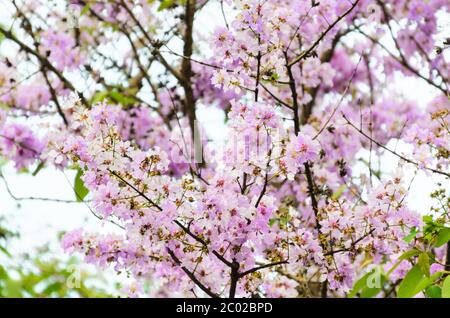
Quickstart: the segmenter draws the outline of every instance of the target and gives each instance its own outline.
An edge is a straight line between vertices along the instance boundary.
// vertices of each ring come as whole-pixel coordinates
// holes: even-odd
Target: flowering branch
[[[352,4],[350,8],[341,15],[331,24],[328,27],[320,36],[307,50],[303,51],[300,55],[290,62],[289,61],[288,66],[291,66],[297,63],[303,59],[309,57],[309,56],[315,49],[327,34],[343,19],[349,14],[350,14],[357,5],[358,4],[360,0],[356,0]]]
[[[342,113],[342,115],[346,122],[363,136],[371,141],[379,147],[387,151],[396,156],[402,160],[408,163],[412,164],[416,166],[420,166],[420,164],[401,155],[375,140],[368,135],[362,130],[356,126]],[[431,168],[424,166],[423,169],[430,171],[437,174],[443,175],[447,177],[450,177],[450,173],[449,173],[432,168]]]

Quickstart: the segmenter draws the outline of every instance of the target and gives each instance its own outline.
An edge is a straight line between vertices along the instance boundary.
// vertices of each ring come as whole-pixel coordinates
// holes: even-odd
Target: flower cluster
[[[4,158],[14,161],[16,169],[25,168],[36,162],[39,158],[44,147],[44,143],[36,137],[34,132],[29,128],[21,124],[8,122],[0,126],[0,152]]]
[[[49,61],[53,63],[57,69],[62,71],[66,69],[71,70],[76,69],[79,65],[83,63],[83,58],[79,51],[79,48],[76,48],[76,44],[74,39],[69,35],[63,32],[52,30],[46,30],[41,36],[41,50],[43,54],[48,54]]]

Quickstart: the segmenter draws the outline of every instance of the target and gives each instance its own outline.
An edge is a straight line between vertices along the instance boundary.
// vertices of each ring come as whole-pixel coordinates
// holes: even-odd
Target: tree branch
[[[239,274],[240,279],[241,278],[247,275],[263,269],[268,268],[275,266],[286,264],[290,263],[286,260],[282,260],[284,261],[280,261],[272,263],[259,266],[253,268],[244,272]]]
[[[362,130],[356,126],[342,113],[342,115],[346,122],[357,131],[362,135],[371,141],[379,147],[387,151],[401,159],[406,162],[417,166],[421,166],[418,163],[403,156],[385,146],[379,142],[375,140],[368,135]],[[445,176],[450,177],[450,173],[446,173],[446,172],[424,166],[423,169],[430,171],[434,173],[443,175]]]
[[[50,63],[47,59],[24,43],[15,37],[12,32],[5,29],[0,25],[0,31],[5,37],[14,42],[24,51],[36,57],[40,61],[43,66],[53,72],[64,84],[68,88],[77,94],[83,103],[85,105],[89,105],[87,101],[82,94],[75,89],[71,82],[66,79],[63,74]]]
[[[171,249],[167,248],[168,253],[176,264],[177,265],[181,267],[181,268],[192,281],[203,291],[212,298],[220,298],[219,295],[218,295],[213,292],[212,292],[210,288],[205,286],[204,284],[200,282],[196,276],[189,270],[184,266],[183,267],[180,260],[179,260]]]
[[[291,66],[297,63],[301,60],[309,56],[314,49],[318,46],[320,42],[334,27],[337,23],[338,23],[349,14],[350,14],[357,5],[358,4],[360,0],[356,0],[352,5],[345,13],[340,16],[331,24],[328,27],[321,35],[308,49],[303,52],[296,58],[287,65]]]

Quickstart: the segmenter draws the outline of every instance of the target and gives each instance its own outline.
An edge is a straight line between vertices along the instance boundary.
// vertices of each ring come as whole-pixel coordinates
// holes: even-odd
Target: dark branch
[[[276,262],[255,267],[251,269],[239,274],[240,279],[241,278],[247,275],[263,269],[268,268],[275,266],[286,264],[288,264],[288,262],[287,260],[283,260],[283,261]]]
[[[213,298],[220,298],[219,295],[218,295],[211,291],[209,287],[207,287],[202,283],[201,283],[195,275],[189,270],[184,266],[182,266],[181,262],[176,256],[171,249],[167,248],[168,253],[176,264],[177,265],[181,267],[181,268],[192,281],[203,291],[208,295]]]
[[[314,49],[318,46],[320,42],[334,27],[337,23],[338,23],[350,13],[352,12],[355,7],[356,7],[360,0],[356,0],[353,4],[344,14],[340,16],[331,24],[329,26],[321,35],[306,51],[302,52],[299,56],[289,63],[287,64],[291,66],[295,64],[301,60],[309,56]]]
[[[418,163],[403,156],[385,146],[368,135],[362,130],[356,126],[342,113],[342,115],[346,122],[357,131],[362,135],[371,141],[379,147],[387,151],[396,156],[402,160],[408,163],[415,165],[415,166],[419,166],[419,163]],[[437,174],[443,175],[447,177],[450,177],[450,173],[449,173],[432,168],[426,167],[426,166],[422,168]]]

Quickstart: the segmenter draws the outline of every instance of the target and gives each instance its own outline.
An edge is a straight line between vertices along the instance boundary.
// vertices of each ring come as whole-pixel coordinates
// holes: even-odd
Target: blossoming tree
[[[87,233],[85,229],[75,229],[64,237],[61,245],[70,253],[80,253],[90,262],[128,272],[137,282],[132,295],[143,295],[141,283],[151,281],[150,296],[269,297],[411,297],[418,295],[445,297],[450,295],[450,215],[449,186],[450,126],[448,24],[450,2],[446,0],[302,0],[179,0],[120,0],[90,1],[10,0],[11,24],[0,26],[3,45],[9,45],[0,62],[0,154],[21,170],[27,168],[35,174],[43,167],[78,170],[75,186],[76,198],[88,205],[95,216],[118,227],[117,233]],[[437,206],[430,211],[417,211],[409,203],[409,188],[417,172],[436,180],[436,187],[423,192],[424,199],[432,194]],[[225,113],[226,142],[223,146],[211,141],[197,116],[215,107]],[[418,92],[401,90],[402,81],[412,78],[434,96],[428,104],[418,102]],[[205,10],[214,10],[221,18],[212,34],[201,29],[198,20]],[[384,161],[387,154],[398,160],[396,172],[388,173]]]

